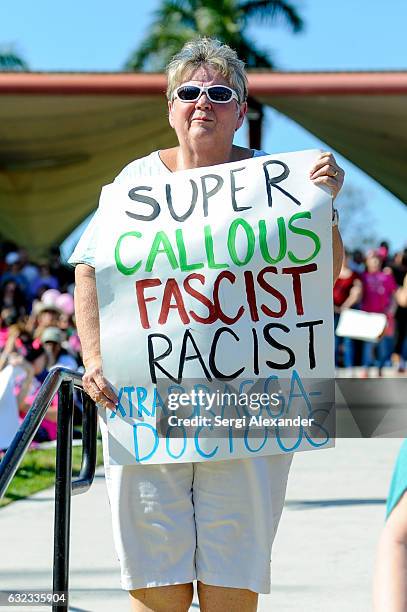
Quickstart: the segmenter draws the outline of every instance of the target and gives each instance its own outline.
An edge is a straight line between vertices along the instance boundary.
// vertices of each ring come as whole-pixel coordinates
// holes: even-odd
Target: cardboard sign
[[[184,462],[228,459],[328,447],[334,443],[326,424],[325,398],[308,388],[310,381],[334,379],[333,336],[331,196],[310,182],[309,171],[320,151],[306,151],[263,157],[114,184],[103,187],[100,203],[100,227],[96,257],[96,278],[100,313],[101,347],[104,373],[119,395],[117,410],[103,414],[108,426],[110,463],[118,464]]]
[[[340,313],[338,325],[336,331],[336,335],[340,337],[347,337],[359,340],[373,342],[377,343],[385,329],[387,322],[387,318],[385,314],[379,313],[373,313],[350,309],[346,309]]]

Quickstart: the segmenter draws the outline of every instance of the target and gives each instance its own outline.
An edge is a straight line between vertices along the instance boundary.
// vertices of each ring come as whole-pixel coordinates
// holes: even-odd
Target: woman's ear
[[[235,131],[236,131],[241,127],[243,123],[248,110],[248,106],[246,101],[238,106],[238,113],[236,126]]]
[[[172,128],[174,128],[173,121],[172,112],[172,108],[173,102],[169,101],[168,102],[168,113],[169,123]]]

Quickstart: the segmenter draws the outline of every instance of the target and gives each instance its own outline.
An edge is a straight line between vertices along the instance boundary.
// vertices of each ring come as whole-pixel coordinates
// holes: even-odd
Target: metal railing
[[[66,602],[53,603],[52,611],[68,612],[70,524],[71,495],[85,493],[90,487],[94,478],[96,462],[97,434],[97,410],[94,402],[83,390],[81,375],[62,367],[55,367],[48,374],[37,396],[2,460],[0,464],[0,499],[3,497],[40,425],[45,416],[54,396],[58,392],[57,436],[56,457],[53,573],[53,593],[67,593]],[[80,472],[76,479],[72,479],[72,450],[74,399],[74,387],[80,389],[83,395],[82,448],[82,456]]]

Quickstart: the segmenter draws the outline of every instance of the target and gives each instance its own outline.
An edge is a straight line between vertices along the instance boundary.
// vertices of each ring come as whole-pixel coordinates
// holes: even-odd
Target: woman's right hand
[[[113,410],[117,407],[118,400],[117,396],[109,382],[103,375],[101,357],[90,359],[85,362],[85,373],[82,378],[83,382],[83,387],[86,392],[96,403],[100,404],[104,407]]]

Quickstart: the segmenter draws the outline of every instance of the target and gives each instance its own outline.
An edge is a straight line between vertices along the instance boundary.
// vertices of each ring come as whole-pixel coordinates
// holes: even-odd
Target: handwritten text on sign
[[[264,391],[281,378],[288,381],[286,395],[281,392],[278,408],[269,403],[257,409],[272,417],[299,413],[298,402],[309,416],[315,410],[303,380],[333,378],[331,197],[309,181],[309,170],[318,155],[318,150],[264,157],[154,177],[142,177],[136,182],[104,186],[100,203],[100,229],[96,266],[104,373],[117,389],[120,401],[116,411],[106,415],[110,435],[108,444],[112,464],[215,460],[325,447],[333,443],[325,428],[320,425],[316,439],[300,423],[288,442],[276,432],[269,436],[265,424],[263,442],[251,443],[249,418],[246,433],[233,441],[222,433],[214,445],[214,420],[207,426],[200,421],[192,436],[169,426],[164,435],[158,432],[158,417],[169,412],[167,398],[173,392],[182,393],[193,379],[195,388],[216,383],[218,390],[231,384],[246,390],[260,381]],[[197,414],[191,401],[191,415]]]

